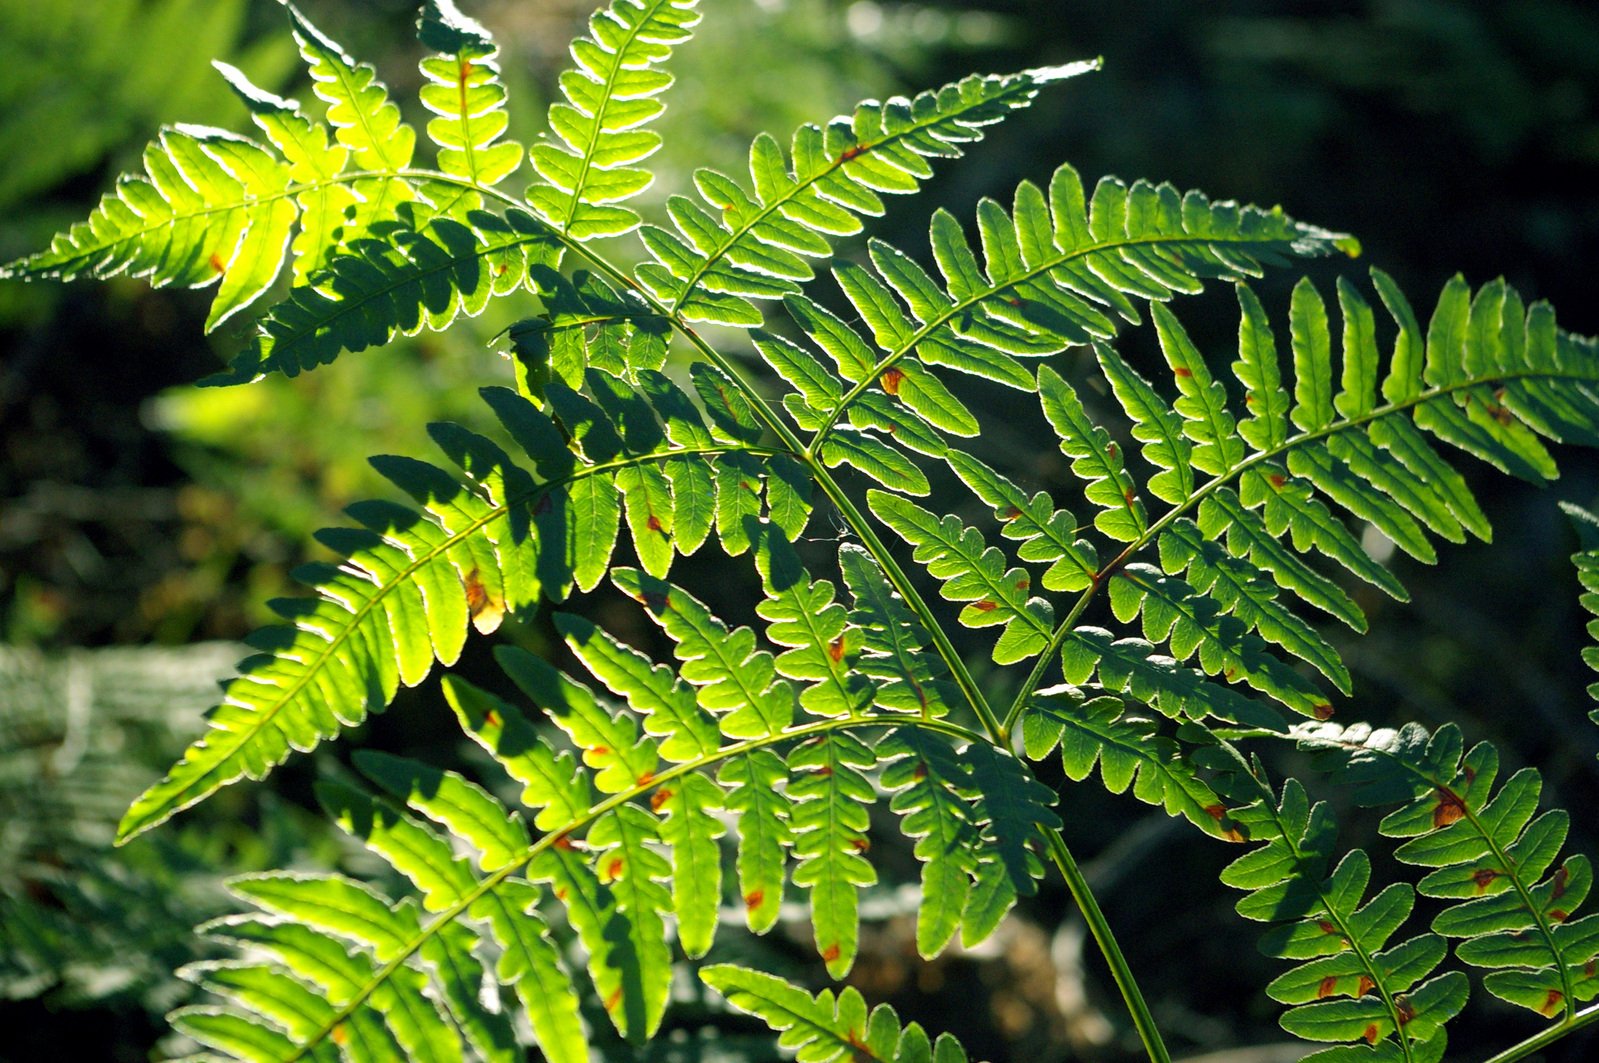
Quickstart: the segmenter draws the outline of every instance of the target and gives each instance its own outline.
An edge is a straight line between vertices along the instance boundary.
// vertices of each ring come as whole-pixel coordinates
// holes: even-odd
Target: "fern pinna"
[[[879,240],[841,244],[1016,108],[1095,62],[969,79],[752,143],[748,180],[702,169],[653,224],[629,204],[649,187],[671,57],[701,18],[695,0],[615,0],[574,44],[544,136],[529,149],[505,139],[507,98],[490,35],[446,0],[432,0],[418,22],[432,170],[415,164],[416,136],[372,71],[288,7],[320,107],[309,111],[220,68],[266,139],[181,125],[164,131],[87,220],[4,272],[19,278],[144,275],[157,285],[216,286],[208,328],[257,303],[288,264],[293,281],[215,385],[297,373],[517,296],[536,312],[507,331],[513,379],[481,389],[498,437],[443,423],[428,429],[446,464],[383,455],[373,465],[415,504],[362,502],[319,540],[343,560],[300,570],[313,595],[274,603],[286,623],[261,631],[199,742],[126,813],[123,840],[358,723],[462,653],[467,633],[610,587],[659,626],[676,659],[659,663],[577,610],[549,615],[573,670],[508,645],[495,651],[516,697],[444,676],[444,700],[504,778],[490,781],[369,750],[317,793],[332,820],[393,869],[391,893],[338,874],[269,873],[231,883],[250,910],[202,928],[241,953],[186,970],[220,1002],[180,1008],[172,1023],[207,1051],[248,1059],[521,1059],[524,1027],[545,1059],[582,1060],[609,1034],[641,1042],[660,1029],[671,997],[674,948],[698,961],[734,912],[757,935],[777,925],[786,896],[804,899],[819,959],[835,980],[854,964],[876,803],[897,821],[922,869],[915,943],[923,957],[983,941],[1054,864],[1090,923],[1150,1058],[1168,1058],[1147,1004],[1059,829],[1070,810],[1028,764],[1059,754],[1065,775],[1158,805],[1218,840],[1253,846],[1222,873],[1245,917],[1270,923],[1263,948],[1299,964],[1267,986],[1290,1033],[1329,1045],[1316,1059],[1435,1063],[1470,990],[1472,967],[1488,993],[1556,1021],[1497,1059],[1515,1059],[1596,1018],[1596,917],[1575,917],[1593,878],[1586,857],[1558,859],[1569,819],[1538,809],[1537,771],[1498,778],[1498,754],[1453,728],[1382,730],[1326,723],[1353,680],[1332,642],[1294,604],[1364,631],[1351,579],[1403,599],[1405,590],[1347,522],[1366,523],[1416,559],[1490,528],[1450,450],[1540,483],[1557,475],[1544,441],[1599,443],[1599,349],[1497,280],[1475,291],[1453,279],[1423,321],[1385,273],[1369,275],[1388,326],[1354,280],[1336,280],[1336,316],[1314,282],[1300,280],[1282,319],[1245,282],[1296,257],[1359,251],[1350,238],[1171,186],[1104,178],[1089,191],[1071,166],[978,206],[973,228],[942,209],[930,221],[931,264]],[[717,963],[699,976],[803,1059],[960,1060],[965,1050],[847,989],[811,994],[768,973]],[[1004,387],[1052,433],[1082,494],[1074,513],[973,455],[973,379]],[[1372,859],[1358,848],[1340,858],[1330,807],[1243,747],[1295,741],[1363,803],[1396,806],[1381,825],[1422,879],[1371,890]],[[675,559],[711,547],[753,561],[754,616],[729,622],[672,577]],[[1241,325],[1231,380],[1211,367],[1170,306],[1210,281],[1235,285]],[[1136,365],[1115,341],[1148,315],[1166,365]],[[930,507],[958,483],[994,516],[986,530]],[[833,557],[799,545],[820,506],[849,531]],[[957,647],[961,628],[990,629],[991,679],[982,684]],[[646,260],[628,271],[602,242],[632,235]],[[1430,932],[1402,934],[1419,894],[1434,905]],[[527,158],[535,178],[522,194],[506,190]],[[1577,562],[1590,591],[1599,560]]]

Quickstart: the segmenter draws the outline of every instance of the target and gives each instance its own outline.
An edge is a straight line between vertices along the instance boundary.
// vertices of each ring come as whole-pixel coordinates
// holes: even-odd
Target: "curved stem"
[[[1148,1005],[1087,880],[1060,834],[1055,831],[1048,831],[1046,841],[1050,856],[1060,871],[1113,976],[1151,1063],[1170,1063],[1170,1057]]]
[[[1594,1004],[1570,1016],[1562,1022],[1554,1024],[1517,1044],[1489,1058],[1485,1063],[1514,1063],[1555,1042],[1576,1030],[1599,1021],[1599,1004]]]

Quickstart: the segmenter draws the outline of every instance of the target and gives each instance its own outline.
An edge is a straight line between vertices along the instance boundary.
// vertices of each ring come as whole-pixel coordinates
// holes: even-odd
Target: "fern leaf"
[[[674,231],[646,226],[643,239],[655,261],[638,268],[637,279],[685,319],[760,326],[763,316],[751,300],[775,299],[794,292],[813,275],[805,257],[828,257],[834,236],[853,234],[861,228],[857,216],[883,213],[879,192],[912,193],[932,173],[926,159],[961,156],[960,145],[981,139],[982,127],[1002,120],[1010,111],[1026,106],[1045,85],[1098,68],[1093,62],[1003,76],[972,77],[907,100],[867,101],[823,127],[806,124],[794,133],[790,155],[768,134],[757,137],[750,149],[751,187],[709,169],[695,173],[696,189],[705,208],[682,196],[668,202]]]
[[[1116,640],[1108,630],[1089,626],[1074,627],[1063,644],[1061,658],[1065,682],[1080,687],[1096,676],[1100,685],[1112,692],[1121,693],[1170,717],[1186,716],[1195,719],[1211,716],[1239,722],[1247,721],[1270,728],[1278,718],[1265,706],[1242,695],[1228,686],[1207,681],[1202,672],[1180,666],[1173,658],[1155,653],[1156,647],[1146,640],[1131,638]]]
[[[1575,1005],[1599,994],[1599,986],[1585,970],[1599,954],[1599,917],[1572,918],[1591,886],[1592,870],[1585,856],[1573,856],[1556,866],[1570,818],[1560,809],[1537,815],[1541,778],[1536,770],[1524,767],[1495,789],[1499,767],[1497,751],[1486,742],[1465,751],[1461,731],[1450,723],[1431,735],[1416,724],[1397,730],[1321,725],[1295,731],[1302,745],[1333,759],[1336,770],[1354,784],[1361,803],[1402,803],[1378,827],[1385,835],[1409,839],[1394,852],[1399,860],[1432,869],[1417,886],[1423,895],[1457,901],[1433,918],[1434,932],[1463,939],[1455,951],[1464,962],[1491,970],[1483,984],[1496,996],[1547,1016],[1574,1014]]]
[[[975,882],[962,915],[962,943],[969,947],[989,937],[1018,897],[1033,895],[1043,874],[1042,861],[1032,848],[1041,832],[1058,829],[1062,823],[1052,809],[1057,797],[1025,768],[1019,759],[984,744],[974,744],[963,751],[975,795],[982,840],[972,869]]]
[[[1185,661],[1197,654],[1199,667],[1208,675],[1221,674],[1230,681],[1237,679],[1302,714],[1324,718],[1331,710],[1319,690],[1265,650],[1265,644],[1238,618],[1224,614],[1217,600],[1196,593],[1188,583],[1165,575],[1150,566],[1135,562],[1120,570],[1110,581],[1109,599],[1116,617],[1126,624],[1141,616],[1143,636],[1153,642],[1168,642],[1175,660]]]
[[[615,904],[615,917],[606,924],[605,935],[612,952],[608,959],[621,970],[621,1002],[605,1001],[620,1034],[640,1042],[654,1035],[664,1014],[671,982],[671,955],[666,940],[663,912],[672,910],[672,896],[659,880],[669,877],[671,866],[649,846],[661,838],[655,818],[639,806],[627,804],[597,820],[587,836],[602,883],[609,885]]]
[[[270,1058],[282,1058],[314,1036],[321,1027],[333,1025],[335,1008],[312,989],[271,964],[234,961],[210,961],[188,965],[178,973],[220,999],[228,1000],[239,1011],[262,1018],[282,1029],[289,1039],[287,1051],[279,1044]],[[168,1016],[173,1025],[196,1039],[242,1058],[250,1058],[232,1045],[205,1041],[187,1029],[189,1009],[181,1009]],[[333,1063],[339,1058],[336,1045],[325,1043],[311,1049],[306,1056],[321,1063]],[[350,1053],[352,1059],[363,1059],[358,1050]]]
[[[549,124],[554,136],[531,147],[532,164],[543,180],[527,189],[527,199],[541,217],[577,241],[628,233],[640,223],[632,209],[615,205],[642,192],[653,181],[650,172],[634,165],[660,147],[659,135],[641,128],[665,109],[657,97],[673,79],[659,68],[675,46],[687,40],[699,19],[696,0],[618,0],[590,18],[589,35],[575,40],[570,51],[578,66],[561,74],[560,87],[565,100],[549,106]]]
[[[918,713],[926,718],[945,716],[959,697],[953,685],[938,667],[936,657],[926,651],[927,634],[919,621],[892,588],[879,566],[863,548],[847,543],[839,551],[840,569],[855,602],[849,617],[852,627],[860,632],[861,652],[858,661],[859,672],[874,682],[873,702],[889,710]]]
[[[1191,457],[1192,447],[1184,434],[1180,418],[1169,409],[1147,380],[1126,364],[1114,350],[1104,343],[1095,343],[1095,354],[1117,400],[1133,421],[1132,436],[1143,444],[1142,451],[1145,458],[1160,471],[1150,478],[1147,486],[1152,495],[1169,503],[1182,503],[1192,495],[1195,485]]]
[[[427,134],[439,148],[438,169],[444,173],[460,176],[474,186],[493,187],[520,167],[523,148],[513,141],[498,142],[510,122],[504,109],[506,94],[495,58],[499,50],[486,30],[477,22],[464,16],[451,0],[427,0],[418,21],[418,38],[425,47],[442,54],[426,57],[420,64],[426,82],[418,94],[423,105],[437,116],[428,122]]]
[[[516,290],[525,282],[530,264],[553,265],[561,247],[543,224],[522,210],[511,209],[502,216],[468,208],[429,217],[414,204],[401,204],[393,219],[375,222],[359,237],[328,259],[315,284],[298,287],[264,319],[256,336],[226,371],[201,381],[208,386],[246,383],[274,370],[291,376],[333,361],[342,351],[356,352],[389,342],[396,334],[413,335],[424,327],[441,330],[462,313],[472,317],[481,312],[491,297]]]
[[[1586,631],[1592,643],[1599,643],[1599,549],[1594,548],[1599,541],[1594,529],[1599,528],[1599,520],[1586,511],[1570,503],[1562,503],[1562,508],[1572,520],[1578,531],[1585,548],[1572,557],[1583,593],[1579,597],[1579,603],[1585,611],[1597,617],[1587,622]],[[1582,659],[1591,670],[1599,671],[1599,646],[1591,644],[1583,648]],[[1599,681],[1588,686],[1589,696],[1599,701]],[[1599,725],[1599,708],[1590,712],[1590,720]]]
[[[842,1060],[882,1063],[965,1063],[967,1057],[956,1040],[944,1033],[933,1044],[917,1024],[901,1025],[894,1010],[885,1004],[869,1011],[864,1000],[853,986],[845,987],[836,998],[830,989],[814,996],[775,976],[729,964],[719,964],[702,969],[699,976],[738,1009],[756,1016],[780,1034],[778,1044],[806,1063],[831,1063]]]
[[[876,752],[883,765],[882,786],[893,794],[889,807],[903,817],[903,832],[915,841],[914,852],[923,865],[917,920],[917,948],[920,955],[929,959],[941,952],[959,929],[971,890],[970,872],[975,860],[978,832],[969,812],[969,771],[947,736],[916,728],[903,728],[892,731],[877,744]]]
[[[803,573],[786,586],[778,587],[775,580],[767,580],[766,596],[757,607],[758,614],[768,621],[767,639],[786,649],[775,658],[774,667],[780,675],[803,684],[799,693],[799,705],[814,716],[835,717],[860,715],[874,695],[874,686],[861,670],[862,632],[848,623],[846,608],[835,600],[835,587],[827,580],[810,581]]]
[[[876,883],[876,872],[861,854],[867,849],[868,810],[875,797],[874,789],[860,770],[877,764],[872,750],[844,732],[830,732],[802,742],[786,757],[790,774],[787,792],[793,803],[790,812],[796,866],[792,875],[795,885],[808,889],[815,943],[831,977],[842,978],[852,968],[858,944],[858,888]]]
[[[410,165],[415,143],[415,132],[400,120],[400,113],[369,65],[359,64],[306,19],[292,4],[285,3],[296,42],[312,76],[314,92],[328,104],[328,122],[335,128],[337,140],[348,149],[359,168],[371,171],[398,171]]]
[[[613,569],[612,579],[621,590],[638,600],[676,643],[675,653],[682,662],[681,677],[695,686],[700,705],[717,717],[723,734],[734,739],[756,738],[781,732],[793,721],[795,697],[791,684],[777,677],[771,653],[755,649],[754,633],[746,627],[731,631],[698,600],[681,588],[630,569]]]
[[[1113,697],[1088,698],[1075,687],[1066,686],[1038,691],[1023,718],[1023,743],[1029,760],[1043,760],[1059,745],[1065,775],[1076,783],[1088,778],[1097,763],[1106,790],[1119,794],[1131,787],[1134,796],[1145,803],[1163,807],[1169,816],[1182,816],[1209,835],[1229,841],[1243,840],[1230,823],[1224,822],[1224,806],[1214,792],[1183,759],[1175,740],[1155,734],[1151,720],[1125,715],[1120,700]]]
[[[1090,421],[1074,389],[1050,368],[1044,367],[1039,370],[1038,384],[1044,412],[1061,440],[1061,449],[1072,460],[1072,471],[1084,484],[1085,498],[1101,509],[1094,519],[1094,526],[1107,536],[1123,542],[1136,540],[1148,528],[1148,518],[1143,502],[1139,499],[1117,448],[1105,430]]]
[[[993,508],[1005,537],[1020,542],[1017,557],[1024,561],[1050,563],[1039,582],[1045,589],[1055,591],[1081,591],[1093,584],[1097,571],[1097,559],[1093,544],[1077,537],[1079,529],[1076,520],[1069,511],[1055,509],[1047,493],[1037,492],[1029,499],[1017,485],[977,459],[961,451],[951,449],[945,458],[957,476],[984,502]]]
[[[114,276],[123,273],[148,278],[152,286],[200,287],[221,281],[205,326],[210,331],[252,303],[273,283],[282,265],[298,210],[287,195],[292,170],[271,153],[248,139],[215,128],[181,125],[165,130],[144,152],[144,176],[123,176],[87,220],[56,236],[49,249],[5,265],[0,276],[28,279]]]
[[[1054,624],[1053,609],[1045,599],[1029,596],[1031,580],[1026,570],[1005,567],[1005,556],[995,547],[987,546],[978,530],[966,527],[952,514],[941,518],[895,495],[875,490],[868,493],[868,504],[874,514],[915,548],[915,560],[925,565],[929,574],[944,581],[941,592],[946,599],[968,603],[959,615],[960,623],[973,628],[1004,624],[1004,629],[992,652],[995,663],[1010,664],[1036,657],[1049,644]]]
[[[793,828],[790,820],[791,800],[778,785],[788,779],[787,765],[770,750],[758,749],[741,756],[729,758],[718,771],[717,781],[727,788],[726,806],[739,813],[737,866],[740,895],[750,930],[758,934],[768,931],[778,919],[784,891],[786,855],[793,841]]]
[[[1467,979],[1458,970],[1430,977],[1447,951],[1438,936],[1425,933],[1390,946],[1390,939],[1408,917],[1414,905],[1414,891],[1406,884],[1394,883],[1363,902],[1370,879],[1370,860],[1357,849],[1332,866],[1335,827],[1324,803],[1311,806],[1301,786],[1290,778],[1278,799],[1250,776],[1266,796],[1225,814],[1245,838],[1266,843],[1232,862],[1222,873],[1222,882],[1250,892],[1236,907],[1245,918],[1276,923],[1261,943],[1269,954],[1307,962],[1275,980],[1267,993],[1292,1006],[1282,1017],[1283,1028],[1301,1037],[1326,1042],[1404,1045],[1403,1058],[1442,1059],[1443,1024],[1460,1011],[1467,997]]]

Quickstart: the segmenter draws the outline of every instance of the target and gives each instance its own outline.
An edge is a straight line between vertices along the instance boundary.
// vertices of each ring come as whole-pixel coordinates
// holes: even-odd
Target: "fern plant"
[[[1381,730],[1329,722],[1353,680],[1321,621],[1366,629],[1358,582],[1402,600],[1405,588],[1362,544],[1363,524],[1417,559],[1491,529],[1459,468],[1463,455],[1540,484],[1558,473],[1545,441],[1599,443],[1599,348],[1502,283],[1451,281],[1422,316],[1384,273],[1336,280],[1336,312],[1308,278],[1275,315],[1246,282],[1304,257],[1359,252],[1351,237],[1171,186],[1103,178],[1089,190],[1071,166],[977,207],[974,225],[936,211],[928,250],[842,242],[1048,87],[1093,70],[1095,62],[967,79],[752,143],[747,177],[706,170],[651,223],[630,204],[648,187],[672,58],[701,17],[695,0],[614,0],[575,42],[542,138],[528,149],[505,139],[507,100],[490,34],[446,0],[429,0],[418,23],[431,169],[415,163],[418,138],[373,72],[288,6],[319,107],[308,110],[219,67],[265,139],[185,125],[166,129],[88,219],[4,271],[15,278],[144,275],[155,285],[216,286],[208,328],[250,309],[291,276],[217,386],[309,370],[510,298],[530,314],[508,331],[508,379],[482,388],[498,437],[446,423],[427,428],[447,464],[383,455],[372,464],[415,503],[361,502],[319,540],[343,559],[300,570],[310,596],[273,603],[285,623],[261,631],[198,741],[124,816],[123,840],[362,722],[511,615],[549,618],[569,669],[510,644],[494,650],[515,697],[444,675],[447,706],[500,774],[483,778],[369,750],[316,791],[330,818],[394,870],[397,894],[335,873],[277,872],[232,881],[247,910],[201,928],[239,954],[185,970],[217,1002],[178,1009],[171,1022],[210,1053],[252,1060],[522,1059],[525,1033],[549,1061],[590,1059],[597,1021],[640,1043],[663,1025],[675,956],[706,957],[726,919],[769,932],[786,897],[803,899],[826,973],[842,980],[858,956],[861,891],[875,882],[870,808],[886,803],[921,865],[915,946],[924,957],[985,940],[1053,868],[1076,898],[1151,1060],[1169,1058],[1134,975],[1060,830],[1072,804],[1040,781],[1034,765],[1057,754],[1069,780],[1099,779],[1246,851],[1222,873],[1245,918],[1269,923],[1262,948],[1295,964],[1266,988],[1318,1060],[1436,1063],[1471,992],[1484,992],[1552,1020],[1495,1061],[1515,1060],[1599,1018],[1599,917],[1577,914],[1593,880],[1587,857],[1560,857],[1569,817],[1540,807],[1536,769],[1499,777],[1497,751],[1451,726]],[[699,966],[700,978],[802,1059],[959,1060],[965,1050],[845,988],[812,993],[758,968]],[[1007,388],[1014,410],[1036,409],[1070,467],[1071,510],[976,457],[972,382]],[[1366,851],[1340,852],[1332,810],[1296,778],[1273,779],[1257,749],[1297,743],[1361,803],[1390,807],[1381,830],[1423,877],[1376,887]],[[1235,286],[1241,324],[1230,377],[1200,351],[1172,307],[1210,282]],[[725,619],[672,576],[677,557],[705,550],[747,560],[753,607]],[[656,661],[599,624],[585,605],[608,585],[660,627],[674,659]],[[983,528],[927,507],[958,485],[994,516]],[[1166,364],[1136,364],[1117,342],[1148,317]],[[848,532],[831,557],[802,542],[821,507]],[[961,656],[962,628],[983,629],[992,670]],[[1578,561],[1593,591],[1599,552]],[[1431,929],[1401,932],[1419,906]]]

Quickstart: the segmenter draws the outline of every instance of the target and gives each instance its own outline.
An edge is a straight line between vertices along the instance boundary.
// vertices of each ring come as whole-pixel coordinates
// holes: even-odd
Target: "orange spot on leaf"
[[[622,998],[622,990],[620,986],[608,995],[604,1002],[605,1009],[609,1012],[615,1010]]]
[[[665,803],[670,800],[673,795],[673,791],[668,788],[663,787],[658,789],[651,795],[650,802],[651,809],[658,812]]]
[[[1479,894],[1483,894],[1498,876],[1499,871],[1489,868],[1483,868],[1475,871],[1472,877]]]
[[[1552,920],[1556,922],[1563,922],[1569,918],[1569,912],[1563,909],[1556,908],[1550,910],[1549,914]]]
[[[493,709],[485,711],[484,716],[485,723],[489,726],[494,727],[500,726],[501,722],[499,715]]]
[[[334,1026],[330,1032],[330,1037],[335,1044],[342,1045],[346,1044],[349,1036],[346,1027],[342,1022]]]
[[[1015,589],[1025,592],[1030,589],[1030,580],[1024,577],[1015,583]]]
[[[1375,1045],[1378,1038],[1378,1027],[1374,1024],[1369,1024],[1364,1031],[1363,1037],[1368,1044]]]
[[[1022,511],[1018,508],[1014,506],[1007,506],[1000,516],[1000,519],[1007,522],[1017,519],[1022,515]]]
[[[1205,810],[1218,824],[1223,830],[1225,836],[1229,841],[1240,842],[1245,840],[1243,835],[1233,824],[1227,814],[1228,810],[1223,804],[1209,805]]]
[[[1323,721],[1330,719],[1334,714],[1334,709],[1330,704],[1322,703],[1314,706],[1312,711],[1316,719]]]
[[[1557,870],[1552,877],[1553,888],[1550,899],[1559,899],[1566,891],[1569,875],[1568,869],[1563,866]]]
[[[563,833],[556,836],[552,843],[553,847],[568,851],[575,851],[575,846],[570,838],[567,834]]]
[[[853,850],[858,853],[862,853],[867,852],[870,848],[870,841],[865,837],[858,837],[850,840],[850,845]]]
[[[1416,1014],[1415,1007],[1408,998],[1402,995],[1397,995],[1394,1000],[1397,1017],[1400,1026],[1404,1026],[1414,1019]]]
[[[1328,976],[1319,983],[1316,995],[1318,1000],[1327,998],[1335,994],[1337,983],[1337,978],[1333,976]]]
[[[1356,995],[1358,997],[1363,996],[1375,988],[1376,984],[1374,980],[1368,976],[1362,975],[1360,978]]]
[[[758,908],[764,902],[764,890],[757,889],[746,893],[743,899],[748,909]]]
[[[647,527],[651,530],[657,532],[665,532],[662,523],[656,515],[651,514],[647,521]]]
[[[638,786],[648,786],[653,780],[656,774],[652,771],[646,771],[637,778],[635,784]]]
[[[1285,486],[1286,482],[1286,478],[1279,474],[1270,474],[1268,480],[1272,487],[1279,490]]]
[[[1192,371],[1184,367],[1176,367],[1174,370],[1174,374],[1180,378],[1191,378],[1193,375]]]
[[[1450,790],[1440,788],[1437,792],[1439,802],[1433,813],[1433,825],[1435,829],[1443,827],[1458,821],[1466,815],[1466,808],[1462,799]]]
[[[924,764],[917,764],[913,771],[913,779],[918,781],[927,778],[927,771]]]
[[[846,163],[866,153],[872,149],[873,145],[867,143],[863,143],[851,147],[842,152],[837,161],[841,164]]]
[[[1559,1010],[1565,998],[1560,991],[1551,989],[1548,993],[1539,1011],[1547,1017],[1553,1017]]]
[[[994,610],[998,607],[997,603],[988,599],[983,599],[973,603],[973,607],[982,612],[990,612]]]
[[[471,616],[476,617],[483,613],[498,610],[503,612],[503,607],[497,605],[483,581],[479,569],[475,567],[466,575],[464,584],[467,603]]]
[[[845,637],[841,635],[829,641],[828,648],[828,654],[832,661],[836,663],[842,661],[845,650]]]
[[[613,858],[607,865],[605,871],[607,878],[611,879],[615,879],[620,876],[624,868],[624,861],[620,858]]]
[[[1337,928],[1330,922],[1326,920],[1318,920],[1318,928],[1325,934],[1333,934],[1337,933]]]
[[[880,379],[884,390],[891,395],[898,396],[905,374],[897,368],[890,368],[883,373]]]
[[[608,756],[611,752],[608,746],[596,745],[587,748],[586,752],[591,755],[596,756]]]
[[[838,959],[841,955],[841,946],[837,943],[833,943],[825,948],[821,953],[821,957],[826,963],[830,963]]]
[[[218,253],[213,253],[209,256],[208,263],[215,273],[221,274],[225,272],[226,265]]]

